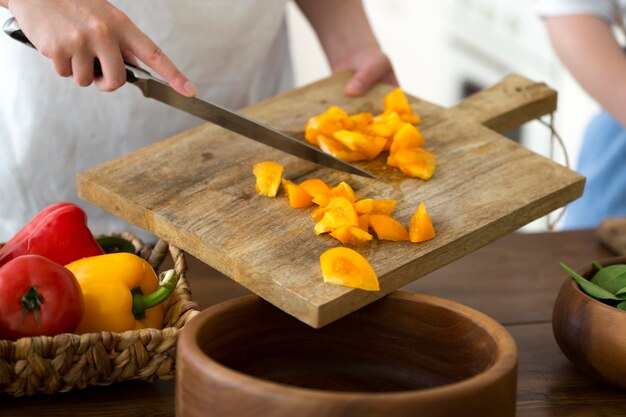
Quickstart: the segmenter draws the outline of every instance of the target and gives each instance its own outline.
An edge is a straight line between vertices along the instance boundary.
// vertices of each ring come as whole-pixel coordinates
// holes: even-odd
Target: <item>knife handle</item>
[[[4,23],[3,30],[8,36],[34,49],[37,49],[27,37],[19,26],[15,18],[12,17]],[[140,77],[136,70],[144,73],[150,75],[148,72],[134,65],[124,61],[126,69],[126,81],[132,83],[136,82]],[[94,64],[94,76],[98,77],[103,75],[100,61],[95,57]]]

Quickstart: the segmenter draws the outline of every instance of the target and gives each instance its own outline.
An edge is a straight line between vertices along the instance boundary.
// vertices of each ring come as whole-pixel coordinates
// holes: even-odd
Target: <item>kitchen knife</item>
[[[353,165],[336,158],[307,143],[294,138],[260,122],[215,104],[200,99],[196,97],[187,97],[178,93],[166,83],[154,77],[147,71],[131,64],[125,62],[127,81],[139,88],[144,96],[154,99],[200,118],[211,122],[234,132],[290,154],[315,163],[365,177],[375,178],[373,175]],[[34,48],[34,46],[20,29],[15,18],[10,18],[3,26],[4,32],[14,39]],[[100,64],[97,59],[94,66],[94,72],[98,75],[102,74]]]

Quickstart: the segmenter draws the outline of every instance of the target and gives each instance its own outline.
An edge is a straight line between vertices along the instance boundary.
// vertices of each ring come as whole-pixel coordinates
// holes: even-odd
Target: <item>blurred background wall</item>
[[[584,127],[599,108],[576,83],[559,62],[552,50],[544,27],[539,17],[534,13],[531,0],[364,0],[367,13],[383,49],[392,61],[401,86],[405,92],[448,108],[472,93],[495,84],[508,73],[515,72],[533,80],[544,82],[558,91],[558,107],[555,116],[555,126],[565,143],[571,166],[575,166]],[[295,5],[289,4],[288,21],[292,41],[291,48],[296,84],[300,86],[327,76],[330,72],[317,38]],[[529,149],[564,164],[563,154],[558,145],[552,143],[549,129],[535,120],[506,135]],[[523,231],[547,231],[548,219],[542,218],[525,227]]]

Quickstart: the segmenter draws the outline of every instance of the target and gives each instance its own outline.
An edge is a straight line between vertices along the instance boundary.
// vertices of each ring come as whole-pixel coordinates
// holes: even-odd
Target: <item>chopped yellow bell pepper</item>
[[[320,146],[319,139],[319,135],[331,137],[336,131],[344,129],[351,129],[354,125],[354,121],[352,121],[344,110],[336,106],[331,106],[327,111],[310,119],[305,126],[305,139],[309,142],[317,146]]]
[[[350,151],[359,153],[359,155],[365,154],[365,159],[371,160],[377,157],[386,145],[387,143],[387,139],[382,137],[367,135],[357,132],[345,130],[341,130],[334,133],[334,138],[349,149]]]
[[[404,124],[404,123],[396,111],[388,113],[384,113],[378,116],[374,120],[374,122],[367,127],[367,133],[373,135],[387,138],[391,140],[395,134]]]
[[[316,195],[330,191],[331,187],[326,184],[325,182],[318,178],[311,178],[306,180],[298,185],[307,192],[313,199]]]
[[[414,126],[406,122],[396,133],[393,138],[390,148],[390,154],[394,155],[398,150],[420,147],[424,145],[425,141],[419,130]]]
[[[347,225],[338,228],[329,233],[334,238],[345,244],[351,244],[357,246],[363,246],[369,243],[374,237],[366,231],[363,230],[357,226],[351,225]]]
[[[322,151],[331,155],[337,158],[347,162],[351,162],[363,160],[367,160],[367,153],[360,151],[351,151],[350,149],[334,138],[323,135],[318,135],[318,140],[319,146]]]
[[[355,250],[343,247],[336,247],[326,250],[320,257],[320,262],[323,278],[325,282],[336,285],[341,285],[371,291],[380,291],[380,286],[377,275],[371,266],[365,258]]]
[[[263,161],[265,162],[260,162],[253,165],[253,174],[255,175],[256,179],[255,189],[259,194],[270,197],[276,197],[282,178],[283,168],[280,164],[270,161]]]
[[[350,115],[344,110],[336,106],[331,106],[323,113],[309,119],[305,126],[305,139],[326,153],[347,162],[374,160],[384,151],[389,151],[386,164],[398,168],[406,175],[426,180],[431,178],[435,169],[434,155],[424,155],[424,151],[414,151],[425,143],[424,138],[416,126],[422,119],[414,112],[406,96],[398,87],[385,95],[383,112],[375,116],[371,113],[365,112]],[[410,162],[403,162],[398,159],[410,160]]]
[[[319,235],[323,233],[331,232],[339,227],[351,225],[358,226],[358,217],[351,202],[347,198],[340,196],[331,198],[325,210],[324,215],[320,221],[315,225],[314,230],[316,235]]]
[[[372,113],[366,112],[362,112],[349,116],[350,120],[354,123],[353,129],[356,131],[359,131],[365,128],[373,122],[374,117]]]
[[[312,196],[303,188],[293,182],[283,178],[282,181],[283,187],[288,198],[291,208],[303,208],[311,206],[313,204],[312,200]]]
[[[435,231],[430,217],[423,202],[421,202],[410,220],[409,231],[409,235],[411,242],[417,243],[429,240],[435,237]]]
[[[435,155],[430,151],[420,148],[413,148],[409,149],[402,149],[393,155],[394,162],[398,168],[406,175],[419,178],[423,180],[429,180],[434,174],[436,163]],[[388,158],[392,158],[391,154]]]
[[[350,203],[356,202],[356,195],[354,191],[350,185],[343,181],[336,186],[324,193],[320,193],[313,198],[313,203],[314,203],[320,206],[327,206],[332,198],[341,196],[346,198]]]
[[[400,88],[396,88],[384,97],[384,113],[396,112],[403,121],[413,124],[417,124],[421,121],[420,117],[414,113],[406,97]]]
[[[409,240],[409,234],[405,227],[395,219],[390,216],[382,214],[371,214],[369,217],[369,224],[376,234],[379,240],[404,241]]]
[[[382,214],[391,215],[397,203],[397,200],[388,200],[384,199],[376,200],[367,198],[358,201],[354,203],[355,211],[359,214]]]

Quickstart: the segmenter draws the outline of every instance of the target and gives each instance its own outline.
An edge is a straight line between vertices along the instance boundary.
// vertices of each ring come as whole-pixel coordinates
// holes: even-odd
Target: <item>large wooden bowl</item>
[[[573,279],[567,278],[563,284],[555,302],[553,313],[553,329],[556,341],[562,351],[574,365],[589,376],[600,381],[626,390],[626,312],[603,303],[585,294]],[[591,264],[577,272],[589,280],[596,270]],[[626,257],[615,257],[599,262],[604,265],[609,265],[619,263],[626,263]]]
[[[490,417],[514,416],[517,373],[517,350],[511,335],[494,320],[470,308],[440,298],[403,292],[396,292],[321,329],[311,328],[254,295],[231,300],[204,310],[186,326],[179,338],[177,351],[176,412],[177,417],[215,416],[230,417],[253,416],[317,417],[352,416]]]

